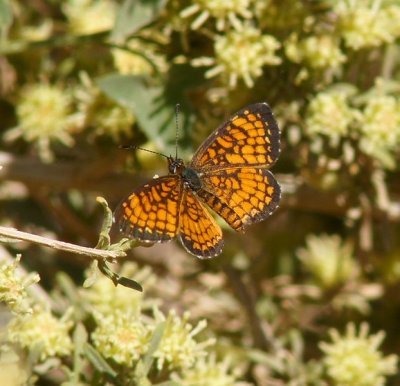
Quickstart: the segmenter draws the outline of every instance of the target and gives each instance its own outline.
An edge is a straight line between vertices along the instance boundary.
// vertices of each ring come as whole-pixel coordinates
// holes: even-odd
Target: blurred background
[[[181,103],[178,155],[188,162],[202,141],[233,113],[250,103],[266,101],[271,106],[282,132],[280,158],[272,170],[282,187],[281,207],[266,221],[249,228],[245,235],[238,235],[219,219],[226,240],[223,254],[205,262],[188,255],[178,242],[134,248],[111,269],[142,284],[144,293],[117,285],[98,271],[90,258],[0,236],[0,377],[5,385],[84,385],[241,386],[310,385],[375,386],[400,384],[398,371],[400,300],[400,173],[400,0],[63,0],[0,0],[0,225],[86,247],[96,246],[105,214],[95,197],[104,196],[112,211],[131,191],[156,175],[167,174],[165,158],[153,154],[118,149],[119,145],[135,145],[168,155],[175,154],[175,103]],[[122,239],[117,229],[111,229],[111,244]]]

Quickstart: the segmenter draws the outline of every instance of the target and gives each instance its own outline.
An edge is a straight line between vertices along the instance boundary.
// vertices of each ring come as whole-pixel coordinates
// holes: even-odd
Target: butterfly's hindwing
[[[263,168],[249,168],[237,168],[225,169],[204,174],[202,177],[203,188],[196,193],[235,230],[244,230],[248,225],[262,221],[266,218],[278,207],[280,198],[280,186],[270,172]]]
[[[200,258],[209,258],[217,255],[221,253],[223,245],[223,237],[221,229],[209,212],[194,194],[190,190],[186,190],[183,197],[179,219],[180,226],[179,231],[180,239],[183,245],[188,252]]]

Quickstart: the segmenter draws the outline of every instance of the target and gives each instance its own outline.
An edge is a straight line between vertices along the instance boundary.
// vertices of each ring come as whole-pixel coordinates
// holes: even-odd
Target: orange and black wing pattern
[[[221,229],[214,219],[197,197],[190,190],[185,190],[181,206],[179,217],[179,236],[183,245],[188,252],[200,258],[210,258],[221,253],[223,245],[223,235]]]
[[[202,178],[202,187],[197,193],[200,198],[211,208],[217,213],[235,230],[240,231],[244,231],[247,226],[264,220],[278,207],[280,198],[280,187],[272,174],[266,168],[231,168],[215,171],[211,174],[205,174]]]
[[[235,230],[242,231],[249,225],[259,222],[267,218],[279,205],[281,189],[274,177],[267,169],[275,163],[280,153],[280,132],[272,112],[267,103],[258,103],[246,107],[237,113],[210,135],[194,156],[191,165],[198,173],[202,183],[201,189],[196,192],[201,199],[218,214]]]
[[[179,214],[183,192],[183,184],[181,178],[175,174],[163,177],[155,178],[152,181],[133,192],[128,198],[121,203],[114,216],[121,232],[135,239],[145,242],[163,242],[171,240],[177,236],[179,229]]]
[[[178,236],[187,251],[200,258],[210,258],[221,253],[223,245],[223,237],[221,229],[204,205],[206,204],[222,217],[235,230],[242,231],[249,225],[264,220],[278,207],[280,196],[280,186],[267,168],[273,165],[279,156],[280,148],[278,126],[267,103],[259,103],[243,108],[210,135],[195,154],[188,168],[184,166],[182,160],[170,157],[170,175],[154,179],[134,192],[120,205],[115,214],[115,219],[121,231],[133,238],[146,242],[166,242]]]
[[[279,156],[280,148],[280,135],[278,126],[274,118],[271,110],[267,103],[258,103],[246,107],[238,112],[225,123],[213,132],[200,147],[194,156],[190,166],[200,172],[206,171],[210,172],[217,169],[236,167],[246,167],[250,166],[259,167],[269,167],[273,165]]]

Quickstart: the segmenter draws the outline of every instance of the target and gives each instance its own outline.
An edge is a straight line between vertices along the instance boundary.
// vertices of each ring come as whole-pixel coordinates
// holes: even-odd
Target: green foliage
[[[270,385],[390,386],[398,384],[400,253],[400,167],[400,3],[396,0],[280,0],[86,0],[46,1],[0,0],[0,175],[1,225],[87,247],[113,255],[80,255],[25,242],[18,243],[0,227],[0,301],[7,306],[2,317],[0,347],[0,378],[4,384],[209,386]],[[282,131],[280,158],[272,170],[283,188],[280,208],[271,218],[238,236],[224,224],[225,248],[220,257],[206,261],[197,261],[174,242],[144,248],[135,241],[121,237],[113,222],[112,209],[134,189],[157,174],[166,174],[165,159],[149,152],[120,150],[120,145],[133,145],[169,155],[175,153],[176,129],[175,104],[180,103],[178,153],[186,162],[212,130],[244,105],[264,101],[270,104]]]

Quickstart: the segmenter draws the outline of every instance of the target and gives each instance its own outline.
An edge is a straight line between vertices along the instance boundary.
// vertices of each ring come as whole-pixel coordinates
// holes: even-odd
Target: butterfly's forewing
[[[181,178],[175,174],[167,176],[156,178],[135,191],[125,200],[120,205],[117,209],[114,216],[115,220],[118,224],[120,231],[133,238],[145,242],[163,242],[168,241],[177,236],[179,225],[179,213],[183,191],[183,186]]]
[[[234,229],[240,231],[244,230],[247,226],[264,220],[276,209],[279,204],[280,196],[280,187],[274,177],[267,169],[261,168],[235,168],[219,170],[209,174],[205,174],[202,178],[203,188],[196,193]]]
[[[274,164],[279,155],[280,147],[280,135],[278,126],[267,103],[258,103],[246,107],[238,112],[210,135],[200,147],[194,156],[190,166],[199,172],[232,167],[244,167],[248,166],[269,167]]]
[[[200,258],[209,258],[217,255],[221,253],[223,245],[223,237],[221,229],[209,212],[194,194],[189,190],[185,190],[180,212],[179,219],[180,227],[179,231],[180,239],[183,245],[188,252]]]

